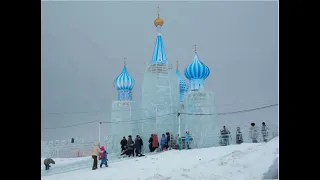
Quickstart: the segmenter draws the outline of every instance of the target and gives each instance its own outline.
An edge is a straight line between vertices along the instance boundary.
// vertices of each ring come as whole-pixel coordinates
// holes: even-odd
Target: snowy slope
[[[267,143],[252,144],[248,143],[240,145],[234,145],[223,147],[214,147],[210,148],[179,151],[174,150],[144,157],[111,163],[109,168],[104,168],[93,171],[89,168],[65,173],[42,177],[43,180],[128,180],[165,180],[169,179],[174,180],[179,180],[192,179],[196,180],[217,179],[221,180],[226,179],[238,180],[255,179],[261,179],[263,176],[278,157],[278,137]]]
[[[91,160],[93,158],[89,157],[80,157],[76,158],[53,158],[56,164],[51,166],[55,166],[55,168],[61,166],[65,166],[71,163],[75,163],[85,160],[89,160],[87,159]],[[41,158],[41,170],[44,170],[45,168],[44,164],[43,163],[46,158]]]

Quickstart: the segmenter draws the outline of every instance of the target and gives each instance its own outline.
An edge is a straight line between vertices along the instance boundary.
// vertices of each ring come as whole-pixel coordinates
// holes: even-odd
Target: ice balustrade
[[[78,139],[76,138],[73,144],[70,141],[66,140],[44,141],[43,144],[43,152],[45,157],[58,158],[65,158],[76,157],[91,156],[91,152],[93,145],[96,142],[92,140]],[[203,148],[215,146],[220,146],[221,135],[220,130],[210,133],[205,136],[198,136],[193,134],[190,130],[190,134],[193,140],[189,143],[192,148]],[[118,138],[118,136],[109,135],[102,138],[101,146],[105,146],[108,152],[109,152],[108,157],[110,160],[119,158],[120,152],[120,143],[121,139]],[[277,136],[278,136],[278,126],[272,125],[271,126],[267,126],[268,130],[268,134],[267,139],[269,140]],[[252,141],[249,136],[250,132],[248,128],[245,128],[240,126],[244,143],[251,143]],[[231,131],[229,138],[229,144],[236,144],[236,132]],[[148,140],[150,136],[143,137],[144,144],[142,152],[148,152]],[[256,128],[258,133],[258,142],[263,142],[263,138],[261,130],[261,127],[257,126]],[[172,141],[176,142],[172,144],[177,144],[177,133],[169,133],[173,135]],[[227,126],[227,129],[233,129],[231,126]],[[182,133],[182,137],[185,137],[186,133]],[[161,135],[158,136],[160,142]],[[203,130],[205,133],[206,129]],[[165,134],[165,132],[162,133]]]

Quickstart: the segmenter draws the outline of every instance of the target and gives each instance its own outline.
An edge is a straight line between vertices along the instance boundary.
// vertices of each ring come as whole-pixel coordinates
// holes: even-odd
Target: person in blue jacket
[[[164,148],[166,143],[167,137],[166,139],[165,134],[162,134],[162,137],[160,141],[161,149],[162,152]]]
[[[107,160],[108,162],[107,155],[108,153],[105,149],[103,145],[100,149],[102,153],[101,157],[100,161],[101,159],[100,167],[101,169],[103,164],[104,164],[106,168],[107,166],[108,168],[108,165]]]
[[[186,131],[186,135],[185,140],[187,145],[187,149],[191,149],[190,146],[190,142],[193,140],[189,132],[190,131]]]

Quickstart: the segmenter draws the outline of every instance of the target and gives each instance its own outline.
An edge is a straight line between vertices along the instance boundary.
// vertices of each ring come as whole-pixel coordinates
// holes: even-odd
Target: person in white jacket
[[[258,141],[258,132],[256,126],[255,128],[255,123],[251,123],[250,132],[250,138],[252,141],[252,143],[257,143]]]
[[[98,169],[97,168],[98,161],[97,159],[100,153],[100,143],[98,142],[96,142],[93,147],[92,150],[92,157],[94,161],[93,162],[93,166],[92,170]]]

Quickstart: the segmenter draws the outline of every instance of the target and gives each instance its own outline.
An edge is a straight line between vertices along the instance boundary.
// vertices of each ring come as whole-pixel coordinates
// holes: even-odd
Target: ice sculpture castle
[[[205,80],[210,74],[210,70],[198,57],[196,47],[194,59],[191,64],[185,69],[184,74],[189,81],[186,81],[179,71],[178,60],[175,69],[169,62],[167,58],[162,37],[161,29],[164,24],[158,11],[158,16],[154,22],[157,32],[156,41],[151,59],[146,64],[142,82],[141,101],[140,108],[132,98],[132,90],[136,82],[129,74],[125,63],[121,74],[114,80],[114,85],[118,93],[118,99],[112,103],[112,110],[109,134],[112,134],[112,138],[108,140],[108,144],[112,145],[115,152],[120,152],[120,148],[119,143],[123,136],[131,135],[134,137],[139,134],[146,145],[151,134],[156,133],[160,136],[169,131],[174,136],[178,136],[178,127],[182,130],[180,136],[184,136],[187,130],[193,137],[194,143],[198,148],[213,146],[215,142],[208,142],[217,140],[210,138],[214,129],[214,116],[199,116],[199,114],[211,114],[214,112],[213,93],[204,91],[204,84]],[[180,115],[180,127],[178,123],[178,115]]]

